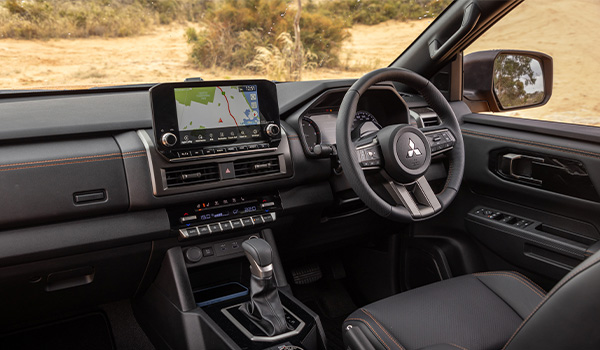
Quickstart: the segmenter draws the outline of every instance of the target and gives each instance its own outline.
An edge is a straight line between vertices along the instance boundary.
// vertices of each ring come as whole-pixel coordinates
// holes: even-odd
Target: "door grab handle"
[[[542,185],[542,180],[532,177],[532,164],[535,162],[540,163],[544,163],[544,159],[542,158],[512,153],[503,154],[500,164],[500,171],[506,175],[515,179],[527,181]]]

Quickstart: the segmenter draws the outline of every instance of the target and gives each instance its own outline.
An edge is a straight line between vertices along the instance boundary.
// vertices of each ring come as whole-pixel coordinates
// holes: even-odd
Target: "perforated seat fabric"
[[[395,349],[409,350],[436,347],[476,350],[501,349],[524,321],[542,301],[545,296],[545,292],[524,276],[515,272],[489,272],[463,276],[443,281],[402,293],[366,306],[354,312],[346,319],[344,326],[359,327],[376,349],[390,350]]]

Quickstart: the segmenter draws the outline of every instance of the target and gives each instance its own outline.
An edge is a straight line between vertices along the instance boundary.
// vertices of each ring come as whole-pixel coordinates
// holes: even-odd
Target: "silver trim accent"
[[[246,254],[247,257],[250,262],[250,268],[252,275],[259,279],[264,279],[272,277],[273,273],[273,265],[271,264],[268,265],[263,267],[259,266],[257,262],[250,256]]]
[[[296,329],[276,336],[271,337],[267,336],[257,336],[252,334],[232,316],[228,309],[237,308],[244,304],[240,303],[240,304],[235,305],[221,309],[221,312],[251,341],[270,342],[280,341],[299,334],[302,331],[306,324],[301,318],[297,316],[284,306],[283,305],[283,309],[289,314],[295,318],[300,322]]]
[[[163,134],[161,138],[161,143],[166,147],[171,147],[175,145],[176,144],[178,140],[177,136],[174,133],[168,132],[164,134]],[[168,143],[167,139],[170,135],[171,136],[175,137],[175,143],[172,144]]]
[[[136,131],[136,133],[140,139],[143,144],[146,151],[149,167],[151,179],[151,183],[154,195],[158,194],[156,184],[157,183],[153,180],[157,178],[155,172],[154,173],[154,168],[150,146],[146,140],[144,136],[144,135],[148,136],[146,132],[141,129]]]

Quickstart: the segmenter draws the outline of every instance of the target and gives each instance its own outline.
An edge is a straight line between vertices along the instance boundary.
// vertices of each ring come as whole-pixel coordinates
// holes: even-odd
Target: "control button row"
[[[274,212],[265,214],[248,217],[204,225],[200,226],[184,228],[179,230],[181,238],[188,238],[210,234],[230,231],[236,229],[272,222],[276,220],[276,215]]]
[[[484,208],[481,208],[477,210],[476,209],[475,214],[482,216],[489,219],[495,220],[499,222],[520,228],[525,228],[533,224],[535,222],[530,220],[516,217],[509,214],[504,213]]]
[[[381,165],[381,156],[377,144],[369,147],[357,149],[357,155],[360,165],[364,167],[377,166]]]
[[[173,152],[177,157],[181,158],[196,157],[206,155],[212,155],[230,153],[236,152],[253,150],[266,149],[271,146],[267,143],[258,143],[260,144],[255,144],[235,146],[220,147],[206,148],[194,150],[187,150],[183,151]]]
[[[435,153],[453,147],[455,143],[455,140],[452,134],[448,130],[444,130],[436,133],[427,134],[427,138],[428,138],[432,153]]]

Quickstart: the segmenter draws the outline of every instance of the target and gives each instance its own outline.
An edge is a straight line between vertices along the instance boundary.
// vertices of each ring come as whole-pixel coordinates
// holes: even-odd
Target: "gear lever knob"
[[[259,238],[246,240],[242,243],[242,247],[245,252],[245,254],[250,263],[250,269],[253,276],[259,279],[266,279],[272,277],[273,273],[272,256],[272,247],[264,240]]]

